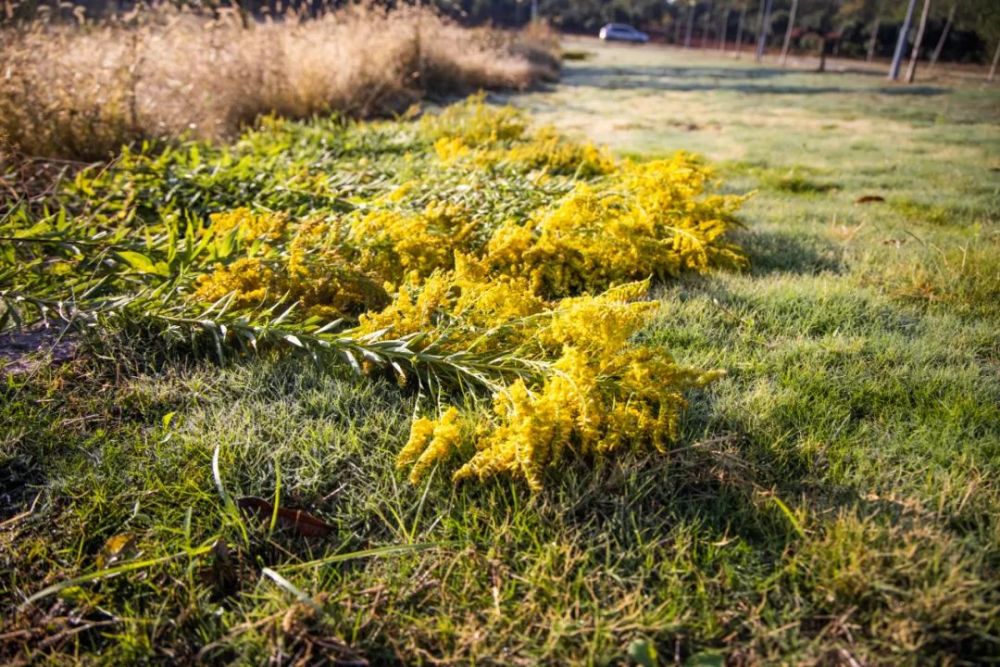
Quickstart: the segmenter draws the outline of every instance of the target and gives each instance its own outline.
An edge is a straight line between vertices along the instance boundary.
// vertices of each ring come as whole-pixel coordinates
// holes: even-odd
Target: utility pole
[[[888,76],[889,80],[894,81],[898,80],[901,66],[902,58],[911,24],[916,0],[909,0],[907,9],[904,21],[900,29],[898,38]]]
[[[770,20],[773,0],[764,0],[762,21],[760,26],[755,57],[756,62],[761,62],[766,48],[766,41],[770,26]]]
[[[930,5],[930,0],[924,0],[920,20],[907,71],[906,78],[908,84],[914,81],[917,64],[929,13]]]

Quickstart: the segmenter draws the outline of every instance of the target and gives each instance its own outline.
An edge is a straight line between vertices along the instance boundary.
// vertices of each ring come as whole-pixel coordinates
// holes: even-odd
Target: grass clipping
[[[141,255],[118,253],[130,266],[129,279],[182,275],[169,289],[171,303],[183,302],[192,314],[224,304],[230,313],[286,312],[281,318],[296,325],[283,338],[304,347],[310,335],[337,329],[335,342],[360,341],[345,355],[360,373],[391,375],[434,399],[431,414],[416,418],[397,462],[416,484],[438,465],[452,469],[455,482],[508,475],[540,490],[547,470],[572,457],[592,458],[625,449],[664,451],[676,437],[687,390],[705,385],[721,374],[678,366],[663,346],[644,344],[635,338],[659,307],[645,298],[651,281],[718,267],[742,268],[746,258],[724,238],[742,198],[711,193],[709,170],[686,153],[647,163],[618,162],[596,147],[566,140],[550,129],[530,130],[519,111],[488,106],[478,97],[416,122],[361,124],[327,132],[315,126],[272,121],[237,145],[241,155],[200,147],[160,154],[124,154],[114,169],[81,173],[73,187],[86,202],[108,195],[93,211],[147,239],[187,236],[187,246],[216,247],[208,260],[178,270],[179,252],[148,247]],[[263,159],[282,160],[302,149],[302,165],[340,153],[343,169],[357,169],[357,178],[334,169],[340,188],[355,188],[352,197],[334,196],[324,173],[301,173],[298,166],[269,167],[279,188],[249,194],[239,168],[261,173]],[[196,218],[196,211],[161,208],[179,200],[198,205],[207,192],[224,198],[229,183],[238,188],[233,199],[255,197],[267,205],[216,210],[198,234],[155,231],[164,219]],[[429,358],[433,372],[414,376],[401,362]],[[238,326],[220,327],[222,341],[238,336]],[[484,387],[492,404],[488,411],[477,406]],[[305,150],[318,139],[323,157]],[[204,323],[208,316],[191,314],[192,322]],[[378,350],[362,344],[384,341]],[[64,266],[64,276],[80,272]]]

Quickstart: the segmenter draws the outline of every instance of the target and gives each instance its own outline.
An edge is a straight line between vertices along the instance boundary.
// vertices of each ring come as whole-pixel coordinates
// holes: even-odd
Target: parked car
[[[601,28],[599,32],[599,38],[606,41],[624,41],[638,43],[646,43],[649,39],[649,35],[636,29],[632,26],[626,24],[616,23],[609,23]]]

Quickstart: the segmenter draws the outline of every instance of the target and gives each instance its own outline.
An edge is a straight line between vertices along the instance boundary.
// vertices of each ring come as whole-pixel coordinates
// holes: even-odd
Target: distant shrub
[[[37,21],[19,28],[6,27],[0,36],[0,132],[11,146],[26,154],[94,160],[106,158],[126,144],[144,139],[189,136],[207,139],[228,136],[265,113],[297,118],[335,111],[355,118],[397,114],[426,94],[468,93],[478,89],[525,88],[558,72],[557,46],[551,36],[541,32],[518,34],[459,27],[428,9],[404,5],[393,11],[356,5],[313,20],[248,21],[240,13],[221,10],[209,17],[163,7],[97,24],[65,25]]]

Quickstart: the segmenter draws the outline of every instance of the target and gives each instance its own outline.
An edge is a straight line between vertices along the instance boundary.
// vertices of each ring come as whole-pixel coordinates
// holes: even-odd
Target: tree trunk
[[[958,3],[956,0],[951,6],[943,31],[933,52],[928,66],[928,70],[933,69],[939,59],[954,20],[955,15]]]
[[[912,83],[915,78],[917,64],[919,57],[930,8],[930,0],[924,0],[920,21],[913,48],[911,52],[911,56],[906,76],[907,83]]]
[[[741,57],[742,50],[743,36],[746,12],[747,8],[747,2],[744,2],[741,7],[738,18],[737,32],[735,41],[737,58]]]
[[[786,63],[795,22],[799,0],[792,0],[788,21],[781,52],[780,63],[783,67]]]
[[[903,24],[901,25],[893,57],[888,76],[889,80],[894,81],[898,80],[901,66],[903,53],[912,21],[912,17],[916,2],[916,0],[909,0]]]
[[[987,79],[987,81],[992,82],[995,77],[998,65],[998,62],[1000,62],[1000,41],[998,41],[998,45],[993,58],[992,63]]]
[[[759,0],[758,11],[756,26],[756,32],[752,43],[754,46],[754,53],[756,54],[757,47],[756,44],[759,38],[763,24],[764,8],[767,0]]]
[[[728,22],[732,7],[731,3],[727,5],[723,15],[722,23],[720,33],[719,49],[720,53],[725,53],[726,47],[726,41],[728,34]]]
[[[866,62],[870,63],[873,61],[878,39],[878,33],[880,25],[880,18],[876,17],[873,25],[871,38],[870,38],[867,51]]]
[[[708,41],[711,24],[711,15],[713,7],[711,0],[706,9],[704,17],[702,37],[700,46],[703,50],[706,46]]]
[[[769,31],[772,6],[772,0],[764,0],[763,19],[760,27],[756,52],[755,57],[756,62],[761,62],[765,52],[767,36]]]
[[[820,57],[817,72],[821,73],[825,72],[826,63],[827,43],[827,39],[825,35],[820,38]]]
[[[690,48],[695,10],[696,6],[693,4],[688,4],[688,12],[686,30],[684,44],[684,48],[686,49]]]

